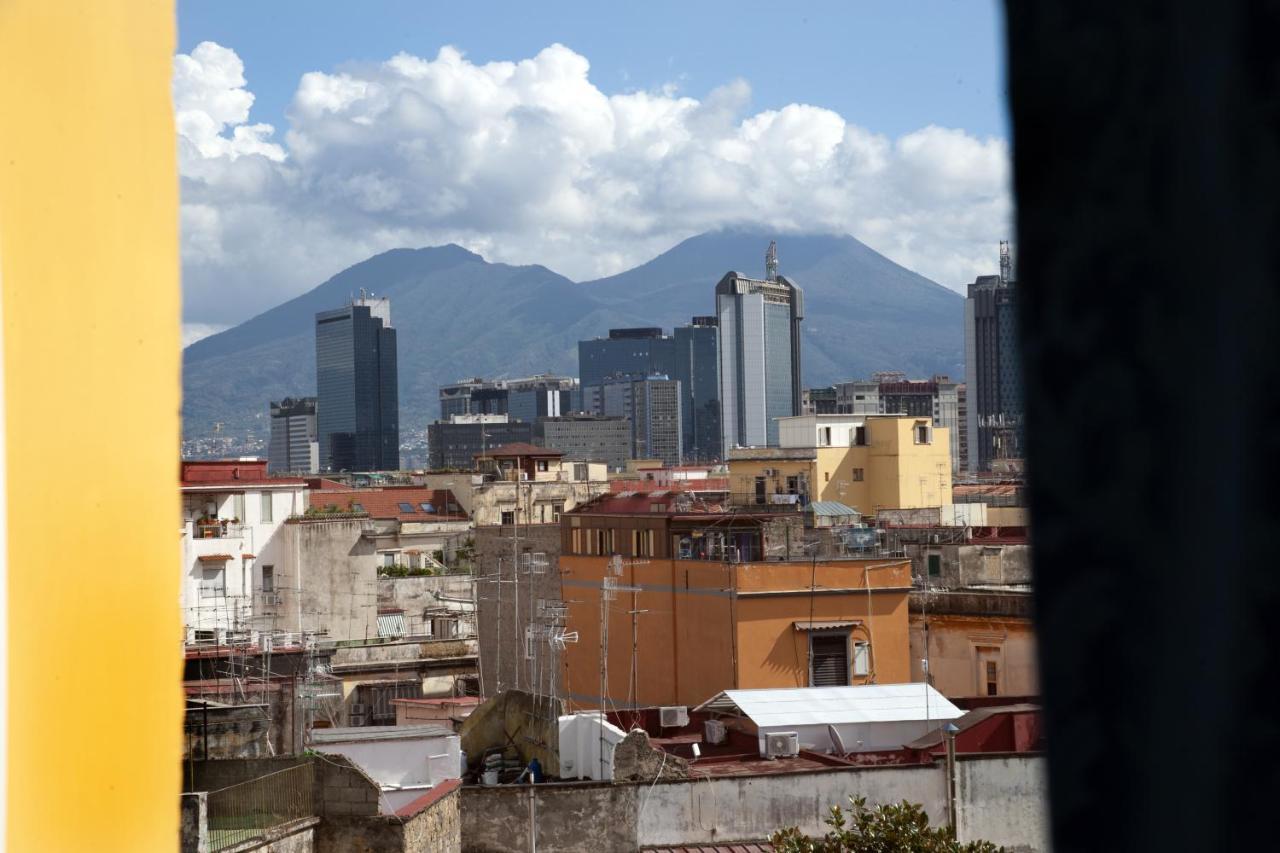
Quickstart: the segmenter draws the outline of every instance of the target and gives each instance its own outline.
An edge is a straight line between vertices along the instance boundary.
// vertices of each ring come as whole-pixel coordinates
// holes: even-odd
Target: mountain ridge
[[[392,322],[398,329],[402,437],[422,429],[438,415],[437,387],[468,376],[512,376],[551,371],[576,374],[576,343],[620,326],[660,326],[668,330],[695,315],[714,314],[714,285],[728,269],[762,276],[764,251],[776,232],[742,228],[696,234],[637,267],[606,277],[578,283],[540,264],[516,265],[493,263],[457,245],[390,249],[344,269],[316,287],[231,328],[194,342],[183,351],[183,431],[186,438],[210,435],[214,422],[224,422],[224,434],[267,434],[269,400],[314,394],[314,313],[343,304],[362,288],[391,299]],[[780,269],[806,292],[802,367],[806,388],[888,369],[920,375],[963,373],[962,296],[895,263],[849,235],[778,233]]]

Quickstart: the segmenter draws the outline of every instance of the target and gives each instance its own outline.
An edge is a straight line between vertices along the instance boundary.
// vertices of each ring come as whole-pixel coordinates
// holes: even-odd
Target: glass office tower
[[[327,471],[370,471],[399,469],[398,399],[396,333],[390,324],[389,299],[362,297],[342,308],[316,314],[317,414],[320,468]]]
[[[692,324],[674,329],[674,358],[668,372],[671,377],[678,380],[681,386],[682,443],[686,460],[704,462],[722,459],[721,444],[717,322],[714,316],[693,317]]]
[[[800,323],[803,318],[803,293],[791,280],[777,274],[776,254],[772,245],[766,261],[767,279],[750,279],[736,272],[728,272],[715,287],[719,333],[719,354],[722,445],[725,452],[734,447],[776,446],[778,441],[777,418],[801,414]]]

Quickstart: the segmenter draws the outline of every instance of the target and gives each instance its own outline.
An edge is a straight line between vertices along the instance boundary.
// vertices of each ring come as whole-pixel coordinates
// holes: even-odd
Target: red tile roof
[[[472,458],[519,457],[550,457],[559,458],[564,455],[561,451],[521,442],[514,442],[474,454]]]
[[[376,519],[394,519],[404,522],[428,522],[465,521],[469,517],[449,490],[412,487],[396,487],[381,489],[355,489],[311,491],[308,498],[309,506],[320,509],[333,505],[344,511],[352,504],[360,504],[370,517]],[[422,503],[430,504],[435,510],[434,514],[426,512],[421,508]],[[399,507],[400,503],[408,504],[412,509],[407,513]],[[454,506],[452,512],[447,511],[450,504]]]
[[[202,555],[197,558],[199,561],[212,562],[224,562],[234,559],[234,556],[230,554],[212,554],[210,555]]]

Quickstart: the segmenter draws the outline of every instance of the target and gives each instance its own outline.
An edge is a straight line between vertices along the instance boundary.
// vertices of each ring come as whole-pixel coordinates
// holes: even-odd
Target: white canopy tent
[[[721,692],[698,707],[696,711],[715,712],[747,718],[758,730],[761,756],[766,755],[766,743],[769,734],[794,733],[798,735],[801,748],[820,752],[847,753],[897,749],[949,721],[959,718],[964,713],[926,683],[804,688],[731,690]]]

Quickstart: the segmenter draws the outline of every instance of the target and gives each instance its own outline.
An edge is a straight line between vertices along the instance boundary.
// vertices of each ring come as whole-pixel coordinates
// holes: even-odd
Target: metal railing
[[[207,815],[210,850],[217,851],[264,836],[270,829],[315,815],[315,770],[311,762],[263,776],[253,780],[210,792],[207,798]]]

